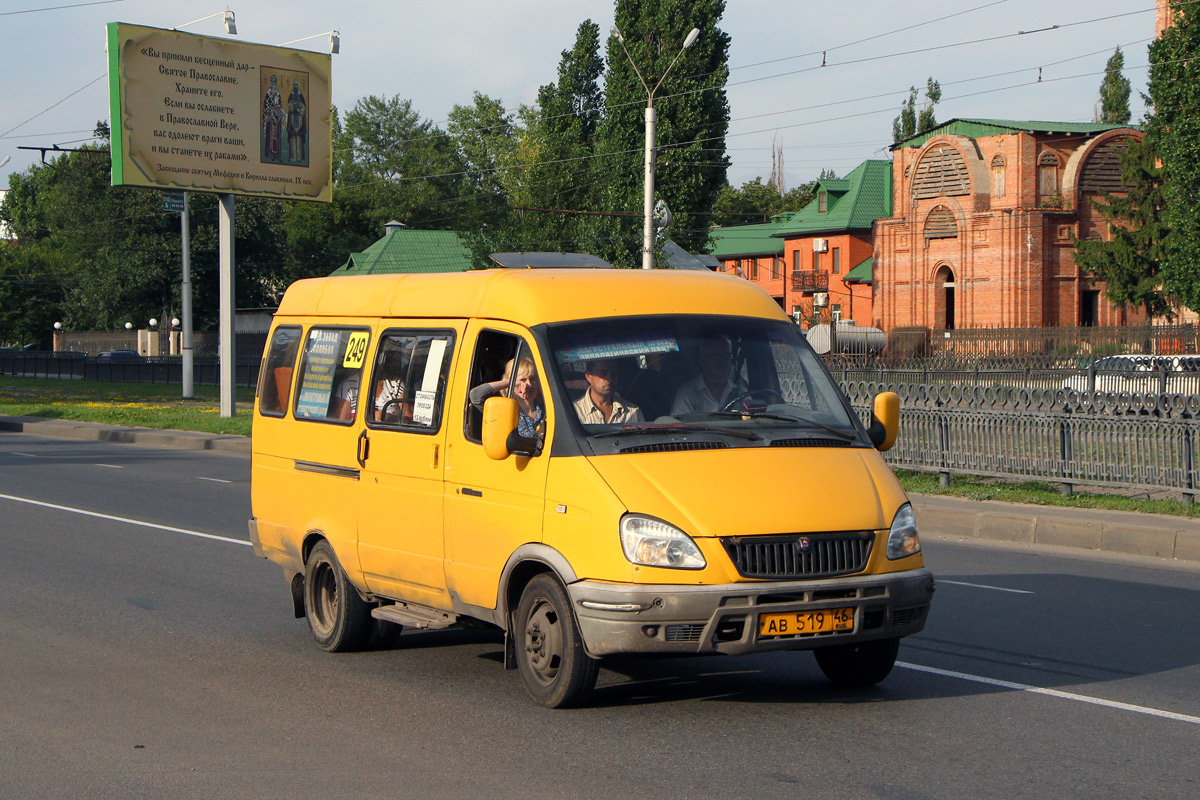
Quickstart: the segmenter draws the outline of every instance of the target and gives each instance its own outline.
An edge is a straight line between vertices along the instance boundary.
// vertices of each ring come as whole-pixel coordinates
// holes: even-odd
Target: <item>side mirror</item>
[[[899,430],[900,407],[898,394],[891,392],[883,392],[875,396],[873,406],[872,421],[868,431],[869,438],[876,449],[882,452],[889,450],[894,446]]]
[[[489,458],[496,460],[504,460],[511,454],[508,445],[509,436],[516,432],[519,409],[517,400],[513,398],[494,396],[486,400],[483,408],[482,441],[485,452]]]

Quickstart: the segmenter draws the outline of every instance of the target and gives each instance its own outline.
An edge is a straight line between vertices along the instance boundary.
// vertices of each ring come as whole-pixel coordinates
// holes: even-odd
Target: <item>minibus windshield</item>
[[[791,437],[865,443],[841,395],[794,324],[780,320],[702,315],[666,315],[599,319],[548,326],[547,335],[555,378],[587,435],[594,440],[644,435],[714,433],[727,435],[733,444],[757,442],[764,444]]]

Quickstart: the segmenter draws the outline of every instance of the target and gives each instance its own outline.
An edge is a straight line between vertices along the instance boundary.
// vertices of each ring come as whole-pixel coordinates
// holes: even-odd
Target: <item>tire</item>
[[[378,624],[387,624],[370,617],[371,606],[363,600],[346,576],[328,542],[323,540],[312,549],[305,569],[304,592],[305,613],[312,634],[320,648],[329,652],[348,652],[364,649],[369,645]]]
[[[532,699],[540,705],[551,708],[561,708],[579,705],[587,699],[594,687],[598,671],[598,662],[587,655],[564,588],[554,576],[544,573],[534,577],[523,591],[514,620],[518,667],[525,687]]]
[[[853,644],[839,645],[815,649],[813,653],[822,672],[836,687],[865,687],[874,685],[886,678],[893,668],[898,654],[899,638],[889,638]]]

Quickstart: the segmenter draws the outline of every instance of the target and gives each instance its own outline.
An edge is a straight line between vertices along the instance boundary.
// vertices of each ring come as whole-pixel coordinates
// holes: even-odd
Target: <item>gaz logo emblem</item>
[[[802,551],[807,552],[810,548],[811,542],[809,537],[799,537],[797,541],[797,548]]]

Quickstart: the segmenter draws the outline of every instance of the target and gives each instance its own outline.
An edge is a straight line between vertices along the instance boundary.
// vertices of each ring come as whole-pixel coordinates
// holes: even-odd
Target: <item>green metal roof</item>
[[[872,257],[868,257],[851,269],[842,280],[846,284],[873,284],[873,262]]]
[[[892,162],[883,160],[867,160],[858,166],[843,179],[818,180],[817,197],[780,226],[770,235],[774,237],[789,238],[811,234],[853,230],[870,230],[874,220],[892,216]],[[821,190],[826,193],[826,211],[821,214],[819,199]]]
[[[472,268],[471,253],[458,233],[451,231],[412,230],[401,228],[393,230],[361,252],[351,254],[346,264],[334,271],[331,275],[358,275],[404,273],[434,273],[467,271]]]
[[[1022,121],[991,119],[955,118],[914,136],[891,145],[892,151],[902,147],[921,147],[931,138],[938,135],[949,134],[961,135],[970,138],[982,138],[991,136],[1021,132],[1056,134],[1071,133],[1094,135],[1110,130],[1136,126],[1101,123],[1084,123],[1041,121]]]
[[[709,239],[712,255],[717,258],[745,257],[761,255],[782,255],[784,250],[784,241],[772,237],[772,233],[780,227],[782,221],[776,220],[768,223],[715,228],[710,232]]]

